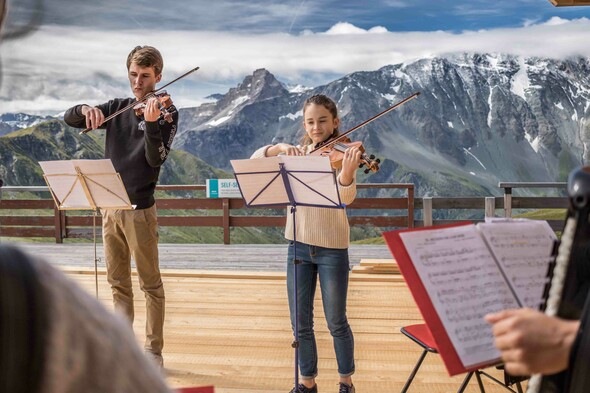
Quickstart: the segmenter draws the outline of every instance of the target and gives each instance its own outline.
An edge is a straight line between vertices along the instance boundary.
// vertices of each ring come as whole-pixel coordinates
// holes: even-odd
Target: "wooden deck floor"
[[[290,346],[292,338],[289,322],[284,274],[280,271],[207,271],[175,268],[163,270],[167,301],[164,356],[168,381],[173,387],[215,385],[216,393],[287,393],[293,384],[293,350]],[[353,377],[359,393],[384,393],[399,392],[421,352],[419,347],[399,333],[400,327],[421,322],[421,317],[407,288],[400,276],[352,274],[349,292],[348,314],[355,337],[357,371]],[[316,303],[316,328],[319,357],[319,375],[317,381],[320,392],[337,392],[337,370],[330,335],[326,329],[319,293]],[[438,355],[428,355],[409,392],[452,392],[458,389],[463,377],[449,378]],[[61,266],[77,282],[94,295],[94,276],[86,265],[66,265]],[[41,252],[55,264],[61,252],[64,260],[70,259],[69,249],[56,246],[35,248],[27,245],[29,251],[35,253]],[[136,289],[136,320],[134,328],[141,342],[145,317],[143,295]],[[110,290],[101,268],[99,279],[99,299],[111,309]],[[506,391],[483,379],[487,393]],[[473,380],[466,392],[480,391]],[[179,248],[179,260],[186,254],[187,248]],[[384,257],[373,253],[367,257]],[[490,371],[495,375],[500,376],[494,369]]]

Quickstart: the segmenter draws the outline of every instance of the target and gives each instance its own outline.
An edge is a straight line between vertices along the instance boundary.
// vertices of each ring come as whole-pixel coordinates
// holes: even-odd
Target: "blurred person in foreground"
[[[140,348],[128,323],[120,316],[112,313],[63,274],[45,262],[29,255],[15,247],[0,244],[0,392],[21,393],[64,393],[75,392],[96,393],[119,392],[170,393],[161,373]]]

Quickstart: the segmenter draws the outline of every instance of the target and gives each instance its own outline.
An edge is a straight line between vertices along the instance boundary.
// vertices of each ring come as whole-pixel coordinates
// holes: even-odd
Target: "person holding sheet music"
[[[486,316],[486,320],[493,325],[493,332],[495,336],[495,344],[500,351],[507,371],[514,375],[529,375],[539,373],[545,375],[551,375],[563,372],[561,383],[565,392],[575,393],[590,390],[590,333],[588,329],[590,322],[590,304],[587,302],[580,320],[569,320],[547,315],[541,312],[527,308],[514,310],[506,310]]]
[[[349,264],[348,251],[350,230],[345,210],[303,206],[298,206],[296,212],[297,231],[296,235],[297,247],[293,243],[293,218],[288,213],[285,236],[290,241],[288,251],[287,284],[292,327],[295,323],[293,291],[294,258],[293,251],[296,247],[298,261],[303,262],[298,266],[299,346],[299,364],[301,375],[301,383],[290,393],[313,393],[318,391],[316,383],[318,357],[313,326],[313,310],[314,298],[318,276],[322,293],[324,312],[334,344],[340,378],[339,393],[355,393],[351,377],[355,370],[354,353],[354,339],[346,314],[346,304],[349,273]],[[314,95],[306,100],[303,107],[303,123],[305,132],[300,145],[295,146],[285,143],[264,146],[253,153],[252,158],[268,157],[283,154],[295,156],[303,156],[319,144],[337,136],[340,122],[335,102],[324,95]],[[357,148],[350,148],[345,152],[341,170],[337,176],[339,192],[343,203],[350,204],[356,196],[356,170],[359,166],[361,153]]]
[[[98,106],[76,105],[65,113],[64,120],[72,127],[97,129],[106,127],[105,157],[111,159],[116,170],[120,174],[132,204],[136,206],[135,210],[106,210],[102,212],[103,234],[108,280],[111,285],[115,309],[122,312],[133,322],[134,317],[133,298],[130,263],[131,256],[136,263],[141,289],[145,293],[147,313],[145,350],[159,365],[163,366],[162,350],[163,346],[163,329],[165,309],[165,295],[159,267],[157,221],[154,193],[161,166],[168,156],[178,125],[178,112],[169,108],[173,118],[170,123],[163,119],[156,98],[148,99],[143,115],[137,115],[133,110],[129,110],[104,123],[106,117],[142,98],[154,90],[156,85],[162,78],[163,61],[160,52],[152,46],[137,46],[129,54],[127,60],[128,78],[135,98],[114,99]]]

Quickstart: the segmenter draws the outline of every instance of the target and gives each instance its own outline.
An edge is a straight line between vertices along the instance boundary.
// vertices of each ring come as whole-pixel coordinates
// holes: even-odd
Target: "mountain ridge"
[[[559,60],[491,53],[459,53],[384,66],[377,70],[353,72],[322,86],[303,89],[290,89],[266,69],[258,69],[224,94],[215,95],[216,101],[180,110],[179,130],[172,151],[185,151],[203,160],[208,165],[229,172],[231,159],[248,158],[255,149],[266,144],[282,142],[297,144],[302,134],[302,104],[311,94],[326,94],[337,102],[342,122],[341,131],[345,131],[418,91],[420,96],[354,133],[351,138],[362,141],[368,153],[377,155],[382,161],[380,172],[366,176],[359,171],[359,181],[382,182],[415,182],[417,195],[488,195],[501,193],[496,184],[500,181],[563,181],[571,169],[587,161],[589,156],[590,128],[587,122],[590,104],[590,60],[582,57]]]

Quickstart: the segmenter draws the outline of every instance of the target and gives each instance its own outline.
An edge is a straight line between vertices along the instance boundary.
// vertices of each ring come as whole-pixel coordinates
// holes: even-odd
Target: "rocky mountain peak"
[[[368,181],[399,182],[411,180],[416,183],[417,195],[474,195],[496,191],[498,181],[563,181],[571,169],[590,160],[590,124],[586,121],[590,114],[590,59],[582,57],[562,60],[515,56],[501,53],[459,53],[441,57],[431,57],[401,64],[387,65],[376,71],[354,72],[324,85],[301,92],[290,91],[266,69],[258,69],[214,102],[180,110],[179,131],[172,149],[190,152],[217,168],[230,169],[230,159],[249,158],[253,151],[266,144],[282,142],[296,144],[303,133],[301,111],[304,99],[314,94],[326,94],[337,102],[343,131],[362,122],[416,92],[421,96],[354,132],[353,139],[362,141],[367,150],[383,160],[379,174],[368,175]],[[4,154],[17,148],[15,139],[6,139]],[[79,149],[56,131],[60,144]],[[24,155],[26,138],[20,145]]]
[[[242,82],[235,88],[230,89],[228,93],[219,101],[219,105],[226,106],[233,102],[240,101],[240,103],[247,102],[251,102],[257,100],[262,100],[288,94],[288,92],[284,87],[274,76],[274,75],[265,69],[258,69],[251,75],[246,76]]]

